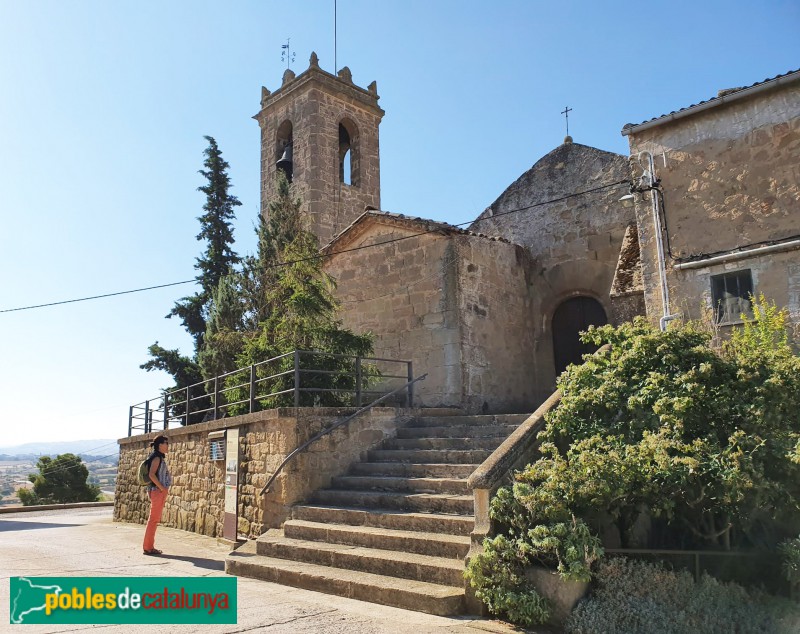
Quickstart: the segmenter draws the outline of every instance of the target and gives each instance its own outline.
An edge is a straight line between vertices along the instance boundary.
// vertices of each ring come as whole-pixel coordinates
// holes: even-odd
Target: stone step
[[[476,425],[472,426],[464,425],[453,425],[454,426],[424,427],[406,427],[397,429],[397,438],[405,439],[416,438],[463,438],[467,437],[474,438],[482,437],[505,438],[518,427],[515,425]]]
[[[465,608],[464,589],[455,587],[324,566],[257,555],[254,544],[247,544],[230,554],[226,560],[225,569],[228,574],[249,577],[340,596],[443,616],[463,615]]]
[[[399,438],[390,439],[384,442],[381,449],[416,450],[478,450],[483,449],[492,451],[500,445],[503,439],[494,437],[484,438],[486,437],[478,438],[462,437],[460,438],[413,438],[409,439]]]
[[[257,538],[257,554],[265,556],[353,570],[374,574],[397,577],[464,588],[464,564],[463,560],[387,550],[321,542],[316,542],[287,538],[278,531],[271,531]]]
[[[442,493],[460,495],[466,495],[470,493],[466,479],[434,478],[413,478],[386,476],[342,476],[332,478],[331,487],[337,489],[376,491],[395,491],[429,493]]]
[[[457,426],[466,425],[471,426],[502,425],[512,425],[517,426],[526,420],[531,414],[464,415],[434,416],[425,414],[415,418],[408,423],[407,427],[424,427]]]
[[[467,478],[478,468],[479,464],[422,464],[379,462],[364,462],[353,464],[350,471],[351,475],[366,475],[412,477],[418,477]]]
[[[390,529],[366,526],[354,526],[342,524],[332,524],[293,519],[284,523],[284,534],[287,538],[341,544],[386,550],[394,550],[425,555],[459,559],[462,563],[470,547],[470,537],[466,536],[427,532]]]
[[[303,521],[400,530],[407,531],[434,532],[460,536],[469,536],[474,527],[474,517],[470,515],[461,515],[430,513],[406,512],[384,509],[370,509],[348,508],[330,505],[295,505],[292,510],[292,518]]]
[[[396,462],[420,464],[438,463],[457,464],[481,464],[491,455],[492,451],[479,449],[471,450],[419,450],[407,449],[401,450],[381,449],[379,450],[369,450],[368,455],[369,462]]]
[[[454,514],[473,515],[473,495],[462,495],[415,493],[383,492],[345,490],[330,489],[323,489],[312,493],[311,502],[327,505],[349,507],[400,510],[418,512],[450,513]]]

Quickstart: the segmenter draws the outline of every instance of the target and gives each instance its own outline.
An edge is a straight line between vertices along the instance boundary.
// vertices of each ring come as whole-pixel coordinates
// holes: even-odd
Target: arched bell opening
[[[293,157],[293,127],[291,122],[287,120],[282,123],[278,128],[276,136],[276,150],[275,163],[277,171],[283,171],[288,181],[292,183],[294,166]]]
[[[358,129],[355,124],[349,119],[345,118],[340,121],[338,130],[339,140],[338,163],[340,183],[356,187],[360,185],[360,161],[358,143]]]

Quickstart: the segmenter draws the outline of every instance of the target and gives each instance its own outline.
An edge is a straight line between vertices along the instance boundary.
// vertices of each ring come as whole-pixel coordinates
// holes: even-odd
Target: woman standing
[[[153,451],[149,458],[149,477],[151,482],[148,486],[148,494],[152,503],[144,537],[143,550],[144,555],[161,555],[162,551],[154,548],[155,533],[162,514],[163,509],[172,480],[165,458],[169,448],[169,442],[166,436],[160,435],[152,443]]]

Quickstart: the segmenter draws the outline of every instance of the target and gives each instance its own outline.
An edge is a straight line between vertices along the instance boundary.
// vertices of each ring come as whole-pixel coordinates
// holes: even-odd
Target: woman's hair
[[[163,435],[159,435],[152,441],[151,446],[155,449],[157,450],[159,445],[164,441],[168,441],[167,437]]]

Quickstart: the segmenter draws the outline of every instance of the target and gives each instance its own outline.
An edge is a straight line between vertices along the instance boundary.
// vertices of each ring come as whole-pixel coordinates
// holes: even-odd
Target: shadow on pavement
[[[154,559],[165,559],[188,562],[199,568],[213,570],[224,571],[224,561],[220,561],[212,559],[196,557],[184,556],[167,554],[165,553]]]
[[[83,526],[86,524],[78,523],[63,523],[41,522],[34,522],[7,520],[0,520],[0,532],[6,532],[28,530],[34,530],[50,528],[59,528],[68,527]]]

